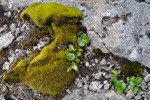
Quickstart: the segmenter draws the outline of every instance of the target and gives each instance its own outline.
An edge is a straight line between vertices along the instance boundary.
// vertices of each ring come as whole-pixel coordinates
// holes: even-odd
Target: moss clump
[[[143,69],[140,64],[141,63],[136,62],[132,62],[123,66],[122,67],[122,72],[124,76],[123,75],[123,80],[126,81],[126,78],[131,76],[135,76],[136,77],[140,75],[140,72],[144,71],[143,70]]]
[[[33,4],[22,12],[21,14],[21,18],[27,21],[31,20],[37,25],[40,27],[44,27],[48,25],[48,26],[53,22],[58,23],[62,23],[67,21],[67,23],[65,24],[71,23],[75,24],[74,23],[78,22],[79,19],[83,19],[83,15],[80,11],[73,7],[66,7],[66,6],[55,3],[49,2],[51,3],[35,3]],[[71,21],[70,19],[71,17]]]
[[[25,20],[32,21],[38,26],[49,30],[50,34],[54,36],[55,40],[49,45],[44,48],[43,49],[40,54],[35,57],[29,57],[29,61],[28,62],[25,60],[21,60],[13,69],[13,73],[5,73],[4,77],[2,78],[5,80],[10,80],[24,83],[30,87],[37,90],[38,91],[44,93],[52,94],[54,95],[59,93],[65,89],[70,82],[74,80],[77,74],[77,72],[73,70],[69,72],[67,72],[67,68],[71,66],[71,62],[67,60],[65,52],[67,48],[68,44],[73,44],[77,49],[80,48],[76,42],[77,36],[76,38],[76,33],[77,33],[79,29],[77,25],[77,23],[80,21],[78,20],[83,18],[83,14],[77,9],[73,7],[66,7],[66,6],[55,3],[35,3],[23,11],[21,15],[21,18]]]

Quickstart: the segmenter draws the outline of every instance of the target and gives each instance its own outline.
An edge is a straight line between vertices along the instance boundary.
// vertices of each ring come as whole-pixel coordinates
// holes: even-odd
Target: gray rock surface
[[[101,93],[96,93],[92,91],[85,91],[81,89],[77,89],[75,90],[70,94],[66,95],[62,100],[129,100],[120,95],[118,95],[113,91],[103,93],[99,94]]]
[[[136,95],[131,91],[133,90],[129,90],[127,94],[126,93],[126,97],[130,99],[134,96]]]
[[[11,33],[11,32],[7,33],[5,35],[1,36],[0,37],[0,51],[4,48],[8,47],[11,43],[13,41],[14,37]]]
[[[144,77],[144,81],[146,82],[150,82],[150,74],[148,74],[148,75]]]

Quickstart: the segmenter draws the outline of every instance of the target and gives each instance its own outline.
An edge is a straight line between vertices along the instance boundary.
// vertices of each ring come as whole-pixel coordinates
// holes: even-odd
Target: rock
[[[0,94],[0,100],[5,100],[4,95]]]
[[[83,89],[87,90],[89,87],[89,85],[85,84],[83,87]]]
[[[17,36],[20,32],[21,34],[21,32],[20,28],[16,28],[15,36],[16,35]]]
[[[97,64],[98,63],[98,59],[95,59],[95,63]]]
[[[9,19],[11,16],[11,12],[10,11],[3,14],[6,15]]]
[[[100,84],[100,82],[96,81],[92,81],[89,87],[90,90],[96,91],[98,88]]]
[[[11,33],[12,31],[13,33],[16,29],[16,24],[14,23],[13,22],[10,26]]]
[[[107,79],[111,78],[111,75],[107,74],[103,77],[105,77]]]
[[[102,83],[107,84],[108,84],[108,81],[106,80]]]
[[[107,59],[103,58],[100,63],[102,65],[106,65],[106,60]]]
[[[99,72],[95,74],[95,79],[100,79],[100,77],[101,77],[103,73],[101,72]]]
[[[103,84],[99,84],[98,89],[97,87],[97,92],[101,92],[101,90],[103,86]]]
[[[1,70],[9,70],[9,67],[10,63],[9,62],[5,62],[3,66],[3,69]]]
[[[144,77],[144,81],[146,82],[150,82],[150,74],[148,74],[148,75]]]
[[[89,62],[87,62],[86,61],[85,66],[89,66]]]
[[[95,63],[93,63],[92,66],[95,66]]]
[[[130,99],[135,95],[132,91],[133,90],[129,90],[127,94],[126,93],[126,97]]]
[[[81,79],[77,78],[76,79],[75,83],[79,89],[81,87],[83,86],[83,81]]]
[[[8,28],[7,24],[4,24],[6,25],[2,25],[4,26],[0,28],[0,33],[7,30]]]
[[[116,94],[117,93],[113,90],[111,90],[107,92],[103,95],[108,98],[110,99],[108,100],[129,100],[124,97],[124,96]]]
[[[110,88],[110,84],[108,83],[104,85],[104,89],[107,90]]]
[[[141,95],[138,95],[134,97],[136,99],[134,100],[138,100],[141,99]]]
[[[87,79],[85,80],[89,80],[89,76],[87,74],[85,78]]]
[[[25,31],[26,25],[27,24],[23,24],[21,28],[21,31]]]
[[[145,85],[141,85],[141,88],[144,92],[146,90],[147,86]]]
[[[66,92],[69,94],[71,94],[71,91],[68,89],[66,89]]]
[[[97,7],[96,11],[97,13],[94,18],[95,31],[98,33],[102,42],[99,43],[103,43],[109,50],[111,52],[115,55],[119,55],[118,56],[127,58],[132,61],[137,61],[149,67],[150,67],[150,61],[149,63],[150,55],[150,48],[148,48],[150,44],[149,34],[150,26],[149,24],[148,25],[145,23],[150,23],[149,22],[150,16],[150,12],[147,12],[150,10],[149,5],[145,3],[140,3],[136,1],[138,0],[121,0],[124,2],[117,2],[117,5],[120,5],[118,6],[113,6],[114,2],[112,1],[111,0],[108,4],[104,4],[106,3],[106,0],[104,0],[104,2],[99,1],[98,3],[97,1],[97,5],[102,5],[98,7]],[[125,18],[127,20],[125,20],[121,18]],[[117,16],[117,18],[114,17]],[[100,18],[101,20],[101,21],[99,20]]]
[[[10,45],[14,38],[14,37],[10,32],[8,33],[7,33],[4,35],[0,37],[0,51],[4,48],[8,47]]]

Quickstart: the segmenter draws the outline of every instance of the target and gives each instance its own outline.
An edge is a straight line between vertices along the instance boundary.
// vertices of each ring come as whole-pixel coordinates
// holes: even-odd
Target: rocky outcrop
[[[100,48],[104,53],[108,53],[110,52],[118,56],[127,58],[132,61],[137,61],[150,68],[150,61],[149,63],[150,55],[150,11],[149,13],[150,7],[150,2],[149,0],[145,0],[145,3],[140,0],[85,0],[33,0],[25,0],[24,2],[19,0],[15,0],[7,2],[5,0],[1,0],[1,4],[7,5],[11,8],[15,8],[15,5],[21,6],[24,5],[29,5],[33,3],[34,2],[55,2],[69,6],[73,6],[78,8],[83,12],[85,17],[83,21],[81,22],[86,26],[88,34],[91,38],[91,42],[92,46],[96,48]]]

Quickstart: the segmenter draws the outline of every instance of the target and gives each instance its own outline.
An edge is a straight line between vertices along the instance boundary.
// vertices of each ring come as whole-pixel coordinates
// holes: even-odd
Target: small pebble
[[[138,95],[134,97],[136,100],[137,100],[141,99],[141,95]]]
[[[87,62],[86,61],[85,66],[89,66],[89,62]]]
[[[100,79],[100,77],[101,77],[103,73],[101,72],[99,72],[95,74],[95,79]]]
[[[133,90],[129,90],[127,94],[126,93],[126,97],[130,99],[135,95],[132,91]]]
[[[102,65],[106,65],[106,60],[107,59],[103,58],[100,63]]]
[[[104,89],[107,90],[109,89],[110,85],[110,83],[109,85],[108,83],[104,85]]]
[[[98,63],[98,59],[95,59],[95,63],[97,64]]]
[[[94,62],[92,65],[93,66],[95,66]]]
[[[150,74],[148,74],[148,75],[144,77],[144,81],[146,82],[150,82]]]

